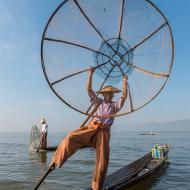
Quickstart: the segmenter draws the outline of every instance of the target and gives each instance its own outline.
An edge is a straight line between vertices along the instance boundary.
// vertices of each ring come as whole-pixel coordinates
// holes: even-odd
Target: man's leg
[[[44,139],[45,141],[44,136],[46,134],[42,133],[41,138],[41,144],[40,149],[45,149],[45,144]]]
[[[88,146],[90,145],[90,141],[92,137],[96,132],[96,129],[90,129],[86,127],[82,127],[84,128],[80,128],[68,134],[64,139],[57,149],[52,159],[52,160],[51,164],[55,163],[55,166],[61,167],[68,158],[73,154],[80,148],[84,146]]]
[[[93,190],[102,190],[103,185],[104,181],[107,171],[109,159],[109,154],[110,150],[109,145],[110,135],[110,131],[109,129],[103,130],[105,129],[101,129],[97,131],[96,136],[96,166],[93,178],[92,185]]]
[[[44,136],[44,149],[48,148],[47,147],[47,133],[45,133]]]

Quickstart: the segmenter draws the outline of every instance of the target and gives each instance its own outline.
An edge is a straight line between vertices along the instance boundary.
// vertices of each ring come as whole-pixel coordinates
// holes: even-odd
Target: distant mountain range
[[[140,124],[122,124],[118,126],[117,127],[117,131],[150,131],[167,131],[174,130],[179,132],[183,132],[186,131],[190,132],[190,119],[185,119],[187,120],[179,120],[173,121],[162,123],[156,122],[152,122]]]

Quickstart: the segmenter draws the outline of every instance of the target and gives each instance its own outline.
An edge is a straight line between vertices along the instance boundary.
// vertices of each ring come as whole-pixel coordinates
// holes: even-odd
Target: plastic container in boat
[[[157,144],[158,145],[155,145],[152,149],[152,158],[159,159],[163,158],[163,147],[162,146]]]

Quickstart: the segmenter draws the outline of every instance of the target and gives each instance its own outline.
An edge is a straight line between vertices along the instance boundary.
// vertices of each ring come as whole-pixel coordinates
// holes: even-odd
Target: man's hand
[[[90,67],[89,71],[91,75],[92,74],[93,74],[95,70],[95,68],[94,67]]]
[[[127,83],[128,79],[128,77],[129,76],[125,75],[123,77],[123,82]]]

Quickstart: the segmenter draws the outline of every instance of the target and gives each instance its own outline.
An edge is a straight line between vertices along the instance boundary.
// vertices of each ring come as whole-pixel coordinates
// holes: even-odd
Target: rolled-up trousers
[[[40,149],[41,149],[45,150],[47,145],[47,133],[46,132],[42,132],[41,136],[41,140]]]
[[[109,159],[109,155],[110,147],[109,149],[110,131],[110,126],[104,126],[99,122],[95,119],[93,119],[86,127],[80,128],[75,130],[67,135],[63,140],[57,149],[52,159],[52,163],[56,164],[54,165],[60,167],[61,167],[71,155],[75,153],[76,151],[82,147],[88,146],[93,147],[96,149],[96,164],[94,173],[92,181],[92,189],[95,190],[102,190],[103,185],[104,181],[107,171]]]

